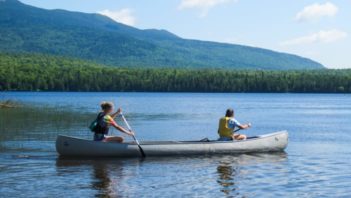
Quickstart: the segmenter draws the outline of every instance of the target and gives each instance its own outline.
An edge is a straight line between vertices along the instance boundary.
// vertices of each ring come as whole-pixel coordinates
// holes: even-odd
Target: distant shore
[[[132,68],[107,66],[81,60],[39,55],[18,55],[0,54],[0,91],[51,91],[106,92],[193,92],[216,93],[351,93],[351,69],[291,70],[244,70],[212,69],[208,68],[198,69],[176,68]]]

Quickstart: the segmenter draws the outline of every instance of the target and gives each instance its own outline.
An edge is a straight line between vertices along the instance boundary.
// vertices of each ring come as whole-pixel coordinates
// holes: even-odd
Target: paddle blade
[[[140,145],[138,145],[142,158],[145,158],[146,156],[143,150]]]

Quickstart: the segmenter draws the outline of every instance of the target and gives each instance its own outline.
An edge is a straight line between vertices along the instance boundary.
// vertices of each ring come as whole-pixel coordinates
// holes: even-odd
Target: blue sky
[[[186,38],[233,43],[265,48],[299,55],[313,59],[323,64],[329,68],[351,68],[351,0],[326,1],[312,0],[294,0],[287,1],[269,0],[166,0],[61,0],[20,0],[24,3],[39,7],[50,9],[62,9],[92,13],[101,13],[109,16],[115,20],[142,29],[152,28],[165,29],[182,37]]]

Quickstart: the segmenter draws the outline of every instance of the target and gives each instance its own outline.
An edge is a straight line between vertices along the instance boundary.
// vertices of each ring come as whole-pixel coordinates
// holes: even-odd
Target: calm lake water
[[[317,94],[203,94],[181,93],[42,93],[10,92],[0,94],[0,100],[11,99],[24,104],[21,108],[11,109],[0,109],[0,197],[278,197],[351,197],[351,95]],[[244,132],[249,135],[263,134],[280,130],[289,130],[289,143],[286,153],[187,157],[147,158],[142,161],[138,159],[60,159],[55,151],[54,142],[58,133],[90,139],[92,135],[86,127],[95,117],[99,109],[99,103],[104,100],[113,101],[122,108],[140,140],[199,140],[205,137],[216,140],[218,119],[223,115],[227,107],[235,107],[237,119],[242,122],[251,122],[254,127]],[[113,129],[112,133],[119,134]]]

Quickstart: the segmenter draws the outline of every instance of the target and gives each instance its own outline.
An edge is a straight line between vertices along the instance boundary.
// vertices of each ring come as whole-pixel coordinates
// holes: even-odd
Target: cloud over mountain
[[[317,20],[323,17],[332,17],[336,15],[338,11],[338,7],[332,3],[331,2],[327,2],[323,4],[316,3],[305,7],[302,10],[296,14],[295,18],[296,20],[301,22],[304,21],[310,21]]]
[[[289,40],[283,42],[280,44],[286,46],[289,45],[300,45],[316,43],[330,43],[338,41],[347,37],[349,35],[345,32],[340,30],[334,29],[330,30],[322,30],[318,32],[314,33],[304,36],[299,37]]]
[[[127,25],[134,26],[135,26],[136,22],[136,19],[134,15],[133,17],[133,13],[132,10],[128,8],[124,8],[124,9],[113,11],[107,9],[97,12],[100,14],[107,16],[112,19],[116,21]]]

